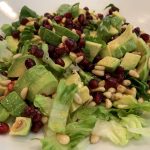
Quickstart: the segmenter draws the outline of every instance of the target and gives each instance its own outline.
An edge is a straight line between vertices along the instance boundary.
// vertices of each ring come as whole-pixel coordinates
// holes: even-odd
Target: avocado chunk
[[[122,109],[126,109],[133,105],[137,103],[137,101],[133,96],[129,95],[124,95],[121,99],[114,102],[113,101],[113,106],[117,108],[121,108],[122,106]]]
[[[42,39],[43,40],[48,43],[53,45],[56,46],[61,43],[61,37],[55,33],[49,30],[44,27],[41,26],[39,32],[39,34]]]
[[[14,53],[16,53],[16,52],[18,48],[19,41],[16,39],[15,39],[11,36],[7,36],[6,39],[8,48],[10,48],[8,49]]]
[[[101,44],[89,41],[86,41],[85,46],[85,53],[88,53],[89,57],[88,59],[91,61],[93,61],[93,60],[100,51],[101,49],[102,44],[101,46]]]
[[[72,39],[76,41],[80,38],[79,37],[78,34],[77,34],[66,28],[55,23],[53,23],[53,26],[55,30],[56,34],[57,34],[62,37],[63,36],[67,36],[67,37]]]
[[[118,58],[121,58],[126,52],[130,52],[134,51],[137,47],[136,43],[137,37],[133,32],[132,34],[132,26],[130,25],[128,25],[125,31],[126,32],[124,32],[118,37],[114,40],[108,43],[107,48],[107,50],[109,50],[111,54],[111,56]]]
[[[121,66],[126,70],[128,70],[135,69],[135,68],[138,64],[140,60],[141,56],[139,55],[134,54],[130,53],[126,53],[125,56],[124,56],[122,61],[120,65]]]
[[[120,65],[120,60],[116,58],[108,56],[105,57],[98,62],[97,65],[98,65],[106,67],[106,70],[112,72]]]
[[[10,130],[10,134],[9,132],[10,135],[21,136],[27,136],[25,135],[29,134],[32,122],[31,124],[31,118],[23,117],[16,117],[15,123],[13,124]]]
[[[34,60],[36,63],[37,65],[39,63],[35,56],[31,55],[26,55],[19,57],[14,60],[13,61],[9,69],[8,70],[8,77],[18,77],[22,76],[27,69],[25,65],[25,63],[26,59],[30,58]]]
[[[9,93],[2,101],[1,99],[1,104],[12,116],[17,117],[21,115],[24,110],[26,106],[26,104],[21,98],[14,90],[13,92]]]
[[[9,116],[9,114],[7,110],[0,104],[0,122],[3,122],[7,120]]]
[[[5,34],[5,36],[10,36],[12,32],[12,26],[8,24],[3,24],[5,25],[2,25],[1,29]]]

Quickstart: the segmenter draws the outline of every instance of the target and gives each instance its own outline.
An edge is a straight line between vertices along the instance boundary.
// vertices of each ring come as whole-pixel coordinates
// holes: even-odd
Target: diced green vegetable
[[[12,32],[12,26],[8,24],[3,24],[5,25],[2,25],[1,29],[5,34],[5,36],[10,36]]]
[[[9,114],[7,110],[0,104],[0,122],[3,122],[7,120],[9,116]]]
[[[63,4],[58,8],[57,13],[60,15],[64,15],[66,13],[71,11],[71,6],[68,4]]]

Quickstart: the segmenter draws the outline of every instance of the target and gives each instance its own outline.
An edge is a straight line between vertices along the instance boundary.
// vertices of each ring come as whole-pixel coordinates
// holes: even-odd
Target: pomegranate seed
[[[62,16],[55,16],[54,19],[57,23],[60,23],[62,20]]]
[[[20,38],[20,31],[16,30],[17,31],[12,31],[12,34],[13,38],[18,39]]]
[[[72,13],[68,12],[69,13],[64,14],[64,17],[71,19],[72,17]]]
[[[9,132],[9,127],[7,123],[0,123],[0,134],[5,134]]]
[[[22,115],[22,116],[27,117],[33,118],[35,114],[35,108],[32,106],[27,106],[24,111]]]
[[[83,25],[85,21],[85,17],[84,14],[80,14],[78,18],[79,23]]]
[[[37,110],[35,110],[35,113],[32,119],[33,122],[37,122],[41,121],[42,117],[42,114]]]
[[[105,82],[105,88],[108,89],[112,87],[117,88],[118,84],[117,79],[113,77],[110,77],[106,79]]]
[[[80,48],[86,47],[85,46],[85,39],[81,38],[79,41],[79,44],[78,44]]]
[[[49,45],[48,48],[49,57],[52,57],[55,50],[55,46],[51,45]]]
[[[94,89],[98,87],[98,82],[99,84],[98,80],[94,79],[93,79],[91,80],[90,80],[89,84],[88,84],[91,89]]]
[[[65,54],[66,50],[65,47],[57,47],[56,49],[55,47],[55,53],[59,56],[63,56],[61,55]]]
[[[124,74],[125,72],[124,68],[120,66],[118,67],[117,68],[115,72],[117,74]]]
[[[77,57],[84,56],[84,54],[81,50],[80,52],[76,53]]]
[[[10,82],[7,86],[8,91],[11,92],[13,91],[14,87],[14,82]]]
[[[89,8],[88,7],[84,7],[84,10],[89,11]]]
[[[53,28],[51,25],[44,25],[44,27],[50,30],[54,29]]]
[[[32,132],[36,133],[40,131],[40,130],[43,126],[43,125],[42,121],[38,121],[40,122],[33,123],[31,129]]]
[[[73,27],[73,21],[71,19],[67,18],[65,22],[65,27],[66,27],[70,29],[74,28]]]
[[[96,56],[93,61],[94,65],[95,64],[101,60],[102,58],[100,56]]]
[[[65,66],[65,64],[64,62],[61,58],[57,58],[55,61],[55,63],[63,67]]]
[[[76,32],[80,37],[81,35],[82,34],[80,30],[76,30]]]
[[[34,22],[34,26],[36,30],[39,30],[40,26],[37,22]]]
[[[80,63],[81,66],[85,67],[89,65],[89,62],[85,57]]]
[[[149,34],[144,33],[139,36],[147,43],[148,42],[150,38]]]
[[[0,41],[4,40],[3,39],[3,36],[0,35]]]
[[[77,44],[74,40],[70,39],[66,39],[68,40],[65,40],[65,43],[69,50],[72,51],[76,50],[77,48]]]
[[[20,23],[22,25],[26,25],[29,21],[27,18],[23,18]]]
[[[35,61],[33,59],[29,58],[25,60],[25,65],[27,69],[29,69],[36,65]]]
[[[49,19],[53,19],[53,15],[50,14],[50,13],[46,13],[45,12],[44,17],[47,17]]]
[[[103,14],[98,13],[97,15],[99,19],[100,17],[101,21],[104,17]]]
[[[86,19],[90,20],[94,19],[93,18],[89,12],[87,10],[86,15]]]
[[[43,50],[38,48],[38,46],[34,45],[33,44],[30,50],[29,49],[30,54],[31,54],[37,57],[38,58],[42,58],[44,54]]]
[[[96,103],[96,104],[100,104],[104,99],[104,97],[102,93],[100,92],[95,92],[93,95],[93,101],[97,102]]]
[[[136,33],[137,36],[141,35],[140,34],[140,29],[141,28],[137,27],[133,29],[133,32]]]

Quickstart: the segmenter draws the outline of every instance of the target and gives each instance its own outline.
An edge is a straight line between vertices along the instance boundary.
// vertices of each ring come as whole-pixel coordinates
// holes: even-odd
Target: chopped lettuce
[[[2,25],[1,29],[5,34],[5,36],[10,36],[12,32],[12,26],[8,24],[3,24],[5,25]]]
[[[67,4],[63,4],[58,8],[57,13],[60,15],[64,15],[66,13],[71,11],[71,5]]]
[[[79,13],[79,3],[75,3],[71,8],[71,12],[73,17],[76,18],[74,17],[78,17]]]
[[[53,103],[51,109],[48,125],[49,128],[53,131],[57,133],[61,133],[65,132],[67,120],[68,120],[69,112],[73,99],[73,97],[75,93],[77,90],[77,86],[75,84],[67,85],[65,80],[61,79],[63,80],[60,80],[59,85],[58,84],[56,95],[53,101]]]

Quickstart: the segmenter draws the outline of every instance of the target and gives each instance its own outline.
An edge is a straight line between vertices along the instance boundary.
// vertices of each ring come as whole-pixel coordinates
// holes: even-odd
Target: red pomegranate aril
[[[42,22],[43,26],[45,25],[49,25],[49,23],[47,19],[43,20],[43,24]]]
[[[150,37],[150,35],[145,33],[144,33],[139,36],[147,43],[149,41]]]
[[[48,48],[49,57],[52,57],[55,50],[55,46],[51,45],[49,45]]]
[[[118,67],[117,68],[115,72],[117,74],[124,74],[125,72],[124,68],[120,66]]]
[[[88,11],[90,9],[88,7],[84,7],[84,10]]]
[[[92,20],[93,18],[89,12],[87,10],[86,15],[86,19]]]
[[[50,30],[54,29],[53,28],[49,23],[49,25],[45,24],[47,25],[44,25],[44,27]]]
[[[65,40],[65,43],[69,50],[72,51],[76,50],[77,46],[77,44],[74,40],[70,39],[66,39],[68,40]]]
[[[32,106],[27,106],[24,111],[22,115],[22,116],[27,117],[33,118],[36,112],[35,113],[35,108]]]
[[[18,39],[20,38],[20,31],[16,30],[17,31],[12,31],[12,34],[13,38]]]
[[[29,21],[27,18],[23,18],[20,23],[22,25],[26,25]]]
[[[140,32],[140,28],[138,27],[137,27],[133,29],[133,32],[136,33],[137,36],[139,36],[141,31]]]
[[[83,25],[85,21],[85,17],[84,14],[80,14],[78,18],[79,23]]]
[[[0,123],[0,134],[5,134],[9,132],[9,127],[7,123]]]
[[[43,124],[40,120],[39,122],[33,123],[31,129],[31,131],[35,133],[39,132],[42,127],[43,127]]]
[[[27,69],[29,69],[36,65],[35,61],[33,59],[29,58],[25,60],[25,65]]]
[[[98,13],[98,15],[97,13],[98,18],[103,19],[104,18],[103,14]]]
[[[59,47],[55,48],[55,53],[59,56],[63,56],[61,55],[65,54],[66,50],[64,46],[63,47]]]
[[[95,79],[94,79],[90,80],[90,81],[88,85],[91,89],[94,89],[98,87],[98,85],[99,81]]]
[[[14,82],[12,82],[14,81],[10,82],[7,86],[8,91],[11,92],[13,91],[14,87]]]
[[[57,23],[60,23],[62,20],[62,16],[55,16],[54,19]]]
[[[81,31],[76,29],[76,32],[80,37],[82,33],[81,32]]]
[[[42,115],[38,110],[33,117],[32,120],[33,122],[37,122],[41,121],[42,117]]]
[[[57,58],[55,61],[55,63],[63,67],[65,66],[65,64],[64,62],[61,58]]]
[[[72,13],[68,12],[69,13],[65,13],[64,16],[64,17],[69,18],[71,19],[72,17]]]
[[[81,51],[76,53],[77,57],[84,56],[86,55]]]
[[[80,66],[81,64],[84,68],[85,67],[89,65],[89,61],[85,58],[80,62]]]
[[[4,40],[3,39],[3,36],[0,35],[0,41]]]
[[[46,13],[45,12],[44,17],[47,17],[49,19],[53,19],[53,15],[50,14],[50,13]]]
[[[39,30],[40,26],[37,22],[34,22],[34,26],[36,30]]]
[[[105,82],[105,88],[108,89],[112,87],[117,88],[118,84],[117,79],[113,77],[110,77],[106,79]]]
[[[82,38],[79,40],[79,44],[78,44],[80,48],[86,47],[85,46],[85,40],[86,39]]]
[[[99,105],[104,99],[104,98],[103,94],[99,92],[95,92],[93,95],[93,101],[95,101],[95,103]]]
[[[93,63],[96,64],[98,62],[102,59],[100,55],[99,57],[98,55],[94,58]]]

